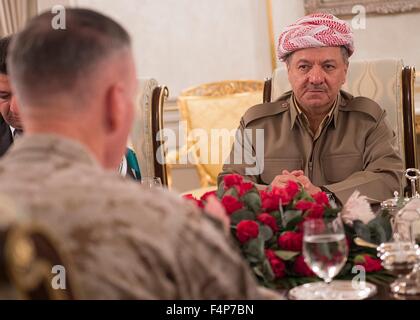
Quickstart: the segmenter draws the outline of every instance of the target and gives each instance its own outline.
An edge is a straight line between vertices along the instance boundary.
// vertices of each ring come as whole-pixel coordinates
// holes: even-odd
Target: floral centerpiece
[[[209,195],[214,194],[219,198],[229,216],[232,235],[261,284],[271,288],[289,288],[305,283],[319,280],[305,262],[302,252],[303,242],[303,223],[308,220],[319,218],[328,220],[337,218],[339,210],[331,207],[328,198],[324,192],[311,195],[305,192],[302,186],[292,181],[288,182],[284,188],[268,188],[259,191],[252,182],[247,182],[240,175],[232,174],[224,176],[223,182],[219,186],[217,192],[207,193],[200,199],[194,199],[191,195],[185,196],[195,201],[200,207],[204,207]],[[345,227],[347,242],[349,253],[347,262],[336,279],[351,279],[356,275],[351,271],[355,265],[360,265],[365,268],[367,280],[376,283],[383,283],[391,281],[395,278],[386,271],[382,269],[380,260],[376,258],[376,247],[372,245],[360,245],[361,243],[378,244],[389,240],[392,234],[389,215],[385,212],[373,216],[365,200],[356,193],[350,199],[341,212]]]

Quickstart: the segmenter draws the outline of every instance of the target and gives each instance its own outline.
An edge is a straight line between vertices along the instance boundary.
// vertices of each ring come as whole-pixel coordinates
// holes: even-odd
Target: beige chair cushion
[[[355,96],[365,96],[377,102],[387,113],[388,120],[398,139],[398,148],[402,156],[404,156],[403,137],[404,137],[402,111],[401,77],[403,65],[402,60],[396,59],[383,59],[381,60],[359,61],[351,61],[349,67],[346,84],[345,82],[343,89]],[[271,101],[274,101],[283,93],[291,89],[285,67],[280,67],[274,71],[272,81]]]
[[[201,186],[214,185],[218,175],[222,170],[223,163],[228,156],[232,145],[234,141],[235,133],[239,125],[240,120],[244,113],[252,106],[262,102],[262,90],[258,91],[254,91],[216,96],[181,96],[178,100],[182,114],[183,120],[187,121],[189,133],[191,135],[193,129],[198,135],[196,137],[190,136],[189,146],[197,146],[196,152],[200,145],[200,132],[208,136],[209,140],[210,151],[207,153],[200,151],[194,153],[199,161],[197,167],[201,181]],[[215,138],[211,138],[212,132],[216,135],[216,129],[221,129],[230,133],[230,138],[225,140]]]

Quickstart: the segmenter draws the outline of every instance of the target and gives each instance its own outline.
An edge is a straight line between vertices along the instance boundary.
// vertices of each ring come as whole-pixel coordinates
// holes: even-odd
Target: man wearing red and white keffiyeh
[[[285,28],[285,29],[280,36],[278,46],[278,58],[283,61],[288,55],[297,50],[306,48],[327,47],[337,47],[342,46],[347,49],[349,58],[354,53],[353,35],[351,29],[348,23],[330,14],[318,13],[301,18],[293,24]]]
[[[396,147],[396,135],[388,125],[385,111],[374,101],[365,97],[355,97],[340,89],[346,80],[349,62],[348,60],[355,50],[352,31],[348,23],[330,14],[316,13],[304,17],[286,27],[279,37],[278,48],[278,58],[285,63],[288,77],[292,90],[283,94],[277,100],[250,108],[241,119],[239,131],[245,139],[237,139],[232,149],[231,155],[219,176],[219,182],[225,174],[237,173],[258,184],[284,187],[289,179],[303,185],[308,193],[314,194],[322,190],[338,203],[345,203],[354,191],[358,190],[372,202],[377,203],[391,197],[394,190],[399,190],[403,167],[402,161]],[[260,130],[264,130],[264,146],[262,154],[253,151],[260,149],[245,136],[251,136],[249,130]],[[235,163],[235,155],[242,151],[244,155],[243,159],[256,159],[253,163]]]

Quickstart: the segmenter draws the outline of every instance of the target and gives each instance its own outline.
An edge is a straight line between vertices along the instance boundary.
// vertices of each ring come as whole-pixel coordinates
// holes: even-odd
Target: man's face
[[[345,82],[347,70],[347,65],[344,61],[340,47],[324,47],[322,48],[311,48],[299,50],[293,53],[289,60],[288,69],[288,77],[293,91],[298,102],[304,109],[308,109],[328,107],[333,103],[337,96],[341,87]]]
[[[11,91],[11,88],[8,76],[4,74],[0,74],[0,112],[5,122],[16,129],[22,129],[22,126],[16,102],[16,100]]]

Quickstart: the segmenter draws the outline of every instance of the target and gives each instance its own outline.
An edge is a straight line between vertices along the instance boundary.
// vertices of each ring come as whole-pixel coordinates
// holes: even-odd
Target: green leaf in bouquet
[[[259,233],[262,237],[264,241],[266,241],[270,240],[273,236],[273,232],[271,228],[265,225],[260,225],[259,229]]]
[[[375,218],[368,223],[368,226],[371,231],[371,238],[373,243],[378,244],[389,241],[392,237],[392,228],[389,216],[384,214],[378,214]]]
[[[353,222],[353,227],[355,232],[357,236],[364,240],[368,242],[372,242],[371,239],[371,235],[370,228],[361,221],[360,220],[356,220],[354,221]]]
[[[233,187],[230,188],[224,192],[223,196],[229,195],[234,197],[238,199],[239,197],[239,195],[237,189]]]
[[[223,197],[225,192],[224,187],[224,182],[222,181],[219,185],[217,191],[217,195],[218,199],[222,199]]]
[[[249,210],[245,209],[241,210],[240,210],[234,213],[230,216],[231,222],[231,224],[236,225],[240,222],[244,220],[255,220],[256,217],[255,213]]]
[[[300,192],[294,197],[294,202],[296,203],[301,200],[303,200],[314,201],[312,197],[302,188]]]
[[[300,252],[292,251],[281,250],[277,250],[276,252],[275,250],[275,254],[284,261],[287,261],[292,260],[296,257],[301,254]]]
[[[243,247],[243,251],[246,257],[249,261],[253,263],[257,263],[265,259],[264,248],[264,242],[263,238],[260,236],[247,242]]]
[[[339,209],[333,208],[325,208],[324,213],[324,219],[328,220],[332,220],[336,219],[339,211]]]
[[[378,245],[382,243],[387,242],[387,237],[386,233],[384,229],[381,225],[375,223],[371,224],[369,222],[368,226],[370,230],[371,234],[371,242]]]
[[[287,230],[294,229],[294,228],[297,224],[303,220],[302,213],[302,211],[298,210],[289,210],[285,212],[284,213],[284,220],[285,227]]]
[[[247,192],[242,198],[242,199],[245,203],[249,209],[251,209],[254,213],[258,213],[261,209],[261,200],[260,196],[258,192]]]
[[[282,216],[280,212],[280,211],[276,210],[278,211],[274,211],[270,212],[270,215],[273,216],[276,220],[277,225],[281,227],[283,226],[282,221]]]
[[[265,259],[262,264],[262,271],[264,279],[268,280],[269,281],[273,281],[275,278],[275,276],[270,263],[267,259]]]
[[[257,276],[257,277],[262,278],[264,278],[264,276],[261,266],[256,266],[252,268],[254,272]]]

